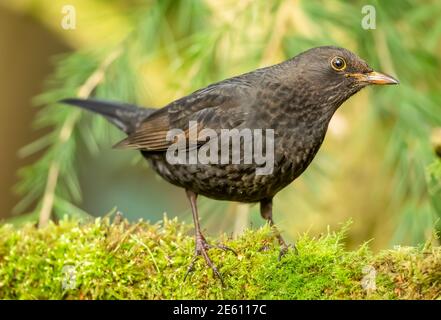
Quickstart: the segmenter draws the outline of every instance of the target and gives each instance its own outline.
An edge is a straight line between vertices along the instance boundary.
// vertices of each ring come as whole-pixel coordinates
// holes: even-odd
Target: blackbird
[[[221,275],[207,253],[208,249],[215,247],[229,251],[226,246],[214,246],[207,243],[201,231],[196,201],[199,194],[215,199],[252,203],[259,202],[262,217],[273,227],[272,207],[273,197],[282,189],[303,173],[315,156],[322,143],[332,116],[342,103],[366,86],[373,85],[399,84],[398,80],[388,75],[374,71],[365,61],[346,49],[332,46],[324,46],[310,49],[284,62],[217,82],[170,103],[161,109],[141,108],[135,105],[91,99],[65,99],[60,102],[83,108],[102,115],[128,135],[126,139],[117,144],[117,148],[138,149],[151,164],[155,171],[167,181],[184,189],[191,205],[195,229],[195,254],[186,275],[192,270],[196,258],[201,255],[214,273],[223,283]],[[267,137],[274,146],[266,144],[262,149],[268,154],[272,167],[264,173],[257,171],[263,165],[255,161],[245,163],[243,154],[251,144],[244,136],[240,136],[239,150],[233,150],[234,144],[213,136],[191,139],[191,133],[195,126],[197,134],[208,128],[218,135],[223,130],[236,130],[250,129],[252,133],[262,129],[266,133],[260,137],[261,146]],[[207,154],[214,156],[221,153],[220,149],[225,146],[231,149],[226,161],[196,162],[170,161],[169,152],[179,139],[188,155],[192,151],[200,151],[208,142],[217,141],[219,149],[211,149]],[[286,243],[274,227],[283,254],[287,249]],[[239,161],[231,162],[231,156],[239,151]],[[170,130],[178,130],[174,137],[170,138]]]

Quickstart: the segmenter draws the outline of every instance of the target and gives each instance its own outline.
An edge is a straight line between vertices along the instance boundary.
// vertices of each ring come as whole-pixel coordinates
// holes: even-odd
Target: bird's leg
[[[272,216],[272,198],[267,199],[261,200],[260,205],[261,216],[266,220],[273,229],[275,233],[277,239],[280,245],[281,249],[280,248],[279,261],[287,252],[289,247],[274,224],[274,222]]]
[[[186,193],[191,205],[192,212],[195,229],[195,253],[193,258],[188,268],[184,278],[184,282],[190,272],[193,271],[194,265],[198,256],[202,256],[206,262],[208,266],[212,269],[214,273],[220,280],[224,287],[224,282],[222,277],[217,268],[211,260],[207,253],[208,249],[213,248],[217,248],[230,251],[237,255],[235,251],[227,246],[221,245],[212,245],[208,244],[206,240],[202,234],[200,226],[199,221],[197,206],[197,194],[189,190],[186,190]]]

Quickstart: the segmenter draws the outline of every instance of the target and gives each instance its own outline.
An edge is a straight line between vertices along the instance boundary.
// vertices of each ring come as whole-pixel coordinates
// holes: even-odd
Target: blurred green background
[[[277,63],[311,47],[331,44],[345,47],[357,53],[376,69],[396,76],[402,84],[393,88],[367,88],[342,106],[333,118],[323,147],[307,172],[278,195],[275,200],[275,220],[291,242],[304,230],[318,235],[328,227],[335,228],[350,219],[353,223],[346,242],[352,247],[369,240],[374,249],[400,245],[417,244],[432,238],[441,216],[441,166],[434,150],[439,143],[441,120],[441,1],[431,1],[271,1],[161,0],[157,1],[99,0],[0,0],[0,94],[2,98],[0,175],[0,217],[17,223],[37,219],[43,210],[61,218],[64,214],[101,216],[117,208],[129,219],[161,220],[164,212],[191,222],[191,215],[183,191],[163,181],[144,163],[136,152],[112,150],[111,146],[123,136],[102,119],[56,104],[58,99],[85,93],[100,97],[159,107],[210,83],[260,67]],[[213,235],[223,232],[239,235],[244,228],[263,224],[256,206],[200,199],[202,225]],[[362,7],[372,5],[376,14],[375,29],[362,29]],[[62,28],[64,5],[72,5],[76,15],[75,29]]]

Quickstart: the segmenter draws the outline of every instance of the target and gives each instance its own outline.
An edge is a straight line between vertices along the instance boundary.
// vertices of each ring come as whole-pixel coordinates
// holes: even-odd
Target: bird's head
[[[303,82],[305,87],[309,87],[316,92],[320,102],[337,107],[351,96],[363,88],[369,85],[385,85],[398,84],[399,81],[388,75],[375,71],[363,60],[355,54],[346,49],[332,46],[325,46],[323,47],[317,47],[306,51],[294,58],[297,80]]]

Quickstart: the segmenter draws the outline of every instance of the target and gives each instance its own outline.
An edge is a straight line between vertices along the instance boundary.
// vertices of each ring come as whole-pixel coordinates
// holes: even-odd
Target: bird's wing
[[[235,78],[213,85],[197,91],[190,95],[180,99],[159,110],[150,116],[140,125],[136,131],[120,142],[114,147],[119,148],[125,148],[156,152],[161,151],[165,151],[174,141],[167,140],[167,134],[174,129],[180,129],[186,140],[189,138],[190,128],[190,124],[197,125],[197,131],[208,128],[218,131],[221,129],[231,129],[237,127],[246,120],[255,100],[255,91],[251,85],[245,81],[233,80]]]

